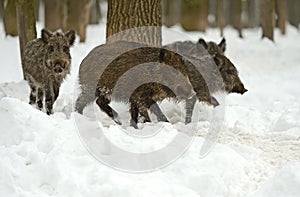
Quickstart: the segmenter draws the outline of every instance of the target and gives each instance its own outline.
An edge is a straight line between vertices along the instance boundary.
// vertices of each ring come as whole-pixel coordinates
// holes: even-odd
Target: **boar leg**
[[[83,110],[86,105],[85,106],[84,100],[82,95],[79,95],[79,96],[76,101],[75,108],[75,109],[78,113],[83,114]]]
[[[54,103],[56,101],[59,95],[59,89],[60,87],[56,85],[56,86],[53,87],[54,93]]]
[[[192,97],[194,98],[188,99],[186,101],[186,106],[185,104],[186,111],[185,124],[187,124],[191,122],[193,110],[196,102],[196,97]]]
[[[31,90],[29,99],[29,101],[30,99],[29,104],[34,105],[36,102],[36,96],[37,90],[35,89],[37,89],[35,85],[31,84],[30,86]]]
[[[77,98],[75,106],[75,109],[78,113],[83,114],[83,111],[85,107],[86,106],[90,103],[92,103],[96,98],[94,91],[88,91],[93,88],[86,88],[85,86],[81,86],[82,91],[78,98]]]
[[[148,108],[144,106],[142,108],[141,106],[139,110],[141,117],[142,119],[143,117],[143,123],[150,122],[151,122],[148,112]]]
[[[120,125],[122,124],[119,119],[119,116],[117,112],[109,106],[110,100],[106,99],[105,96],[100,95],[97,99],[96,102],[100,109],[104,112],[110,117],[114,120],[114,122]]]
[[[37,105],[39,110],[42,110],[43,106],[44,92],[42,88],[37,88]]]
[[[134,102],[131,102],[130,109],[131,118],[130,122],[130,126],[135,127],[133,128],[138,129],[137,124],[138,120],[139,110],[137,106]]]
[[[157,120],[163,122],[169,122],[167,118],[163,113],[157,103],[153,101],[152,106],[151,104],[150,109],[151,113],[155,114],[157,116]]]
[[[53,114],[53,105],[54,101],[53,88],[52,83],[50,86],[49,84],[46,88],[45,95],[46,108],[46,112],[48,115]]]

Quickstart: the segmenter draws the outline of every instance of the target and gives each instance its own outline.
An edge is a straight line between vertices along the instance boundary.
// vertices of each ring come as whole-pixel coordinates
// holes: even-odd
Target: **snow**
[[[165,101],[160,105],[171,123],[148,123],[139,125],[140,129],[136,130],[127,125],[117,126],[93,104],[85,109],[85,117],[71,111],[77,94],[77,75],[80,63],[92,48],[104,42],[105,36],[105,25],[88,26],[87,42],[82,44],[77,42],[72,51],[72,72],[62,85],[59,97],[54,106],[55,113],[49,116],[28,104],[29,88],[26,82],[22,80],[22,73],[19,54],[18,39],[4,36],[2,23],[0,29],[0,57],[1,61],[0,74],[0,196],[36,196],[40,197],[55,196],[134,196],[283,196],[299,196],[300,190],[300,90],[299,86],[300,72],[300,33],[289,25],[286,37],[275,31],[275,43],[260,38],[261,33],[260,29],[244,30],[244,39],[240,39],[235,31],[229,28],[225,29],[227,44],[226,54],[239,70],[241,80],[249,91],[243,95],[230,94],[226,96],[225,117],[217,142],[211,151],[204,157],[200,157],[200,151],[211,128],[211,119],[216,109],[197,103],[192,124],[184,125],[184,104]],[[187,34],[179,27],[163,30],[164,43],[189,39],[197,42],[200,36],[208,40],[221,41],[218,30],[210,29],[205,33],[192,32]],[[129,120],[128,104],[112,103],[124,120]],[[162,149],[166,150],[159,155],[149,156],[141,160],[136,157],[142,153],[154,152]],[[37,29],[41,30],[41,23]],[[80,130],[81,125],[85,130]],[[88,145],[85,140],[90,140]]]

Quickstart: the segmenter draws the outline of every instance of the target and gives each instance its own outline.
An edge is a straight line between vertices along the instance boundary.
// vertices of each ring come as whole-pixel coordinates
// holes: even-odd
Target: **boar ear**
[[[226,48],[226,41],[224,37],[218,45],[223,52],[225,52]]]
[[[208,47],[208,46],[205,40],[201,38],[200,38],[198,42],[202,45],[203,45],[203,46],[206,50]]]
[[[42,29],[41,33],[41,37],[43,41],[43,42],[47,43],[49,40],[52,35],[53,37],[53,33],[50,31],[44,28],[45,29]]]
[[[75,38],[75,31],[73,30],[69,30],[69,31],[65,33],[65,35],[67,38],[69,42],[69,45],[72,46],[74,44],[76,36]]]

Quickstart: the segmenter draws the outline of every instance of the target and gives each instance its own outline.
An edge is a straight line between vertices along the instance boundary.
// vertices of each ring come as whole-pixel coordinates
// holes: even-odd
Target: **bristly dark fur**
[[[112,99],[118,100],[124,102],[129,100],[131,107],[130,111],[132,116],[131,124],[136,127],[137,117],[139,115],[144,118],[144,121],[149,121],[147,109],[156,114],[160,121],[167,121],[167,119],[162,113],[156,103],[166,98],[174,98],[175,100],[192,98],[193,88],[189,81],[189,73],[187,73],[186,67],[193,67],[192,63],[182,57],[178,54],[168,50],[150,47],[145,46],[137,43],[121,42],[115,42],[117,43],[102,45],[96,48],[84,59],[80,66],[79,81],[82,91],[76,102],[76,110],[81,113],[86,105],[95,99],[91,90],[96,89],[97,105],[118,123],[120,123],[117,117],[117,113],[108,105]],[[134,70],[138,65],[142,65],[141,69],[127,78],[126,84],[122,84],[121,77],[128,71]],[[202,90],[201,100],[213,105],[211,96],[208,93],[206,85]],[[159,63],[164,63],[176,71],[164,71],[159,67]],[[98,83],[95,81],[94,72],[96,76],[101,76]],[[116,89],[115,84],[121,80],[120,88]],[[135,88],[129,87],[129,84],[136,84]],[[169,84],[166,85],[157,83],[161,81]],[[150,66],[144,64],[152,62]],[[143,83],[138,83],[141,78]],[[186,76],[180,78],[179,75]],[[113,87],[115,93],[113,97]]]
[[[211,41],[207,42],[203,39],[200,38],[198,42],[194,43],[189,41],[181,42],[175,42],[168,45],[164,46],[164,48],[171,50],[180,54],[193,63],[205,78],[205,82],[199,74],[200,73],[190,69],[195,67],[190,67],[186,68],[189,74],[189,78],[192,85],[194,89],[197,94],[199,101],[201,101],[200,93],[203,85],[208,85],[209,87],[210,93],[215,93],[215,92],[224,90],[229,93],[238,93],[242,94],[247,91],[245,88],[238,75],[238,71],[231,61],[224,55],[226,48],[226,40],[223,38],[219,44]],[[188,103],[187,102],[187,106],[193,107],[187,109],[187,112],[192,113],[194,105],[194,103]],[[190,119],[186,119],[186,123],[190,122]],[[216,65],[218,69],[212,69]],[[195,100],[190,100],[192,102]]]
[[[80,66],[79,78],[79,82],[82,92],[76,102],[76,110],[82,114],[83,108],[97,97],[97,103],[103,111],[104,111],[118,123],[120,124],[117,113],[108,105],[112,99],[124,102],[130,102],[131,106],[130,110],[132,119],[131,124],[136,127],[137,119],[139,115],[144,118],[144,121],[150,121],[147,111],[149,109],[157,116],[159,121],[167,121],[167,119],[162,113],[156,103],[166,98],[175,98],[177,101],[176,94],[168,86],[150,81],[142,85],[136,81],[138,78],[149,79],[153,78],[154,73],[158,71],[154,64],[150,69],[146,67],[140,71],[127,78],[132,79],[131,84],[136,84],[135,89],[128,89],[129,84],[121,84],[119,89],[114,89],[114,99],[112,91],[116,84],[123,74],[137,65],[147,62],[159,62],[168,64],[168,61],[173,63],[172,67],[178,70],[187,77],[199,101],[203,101],[215,106],[219,103],[214,97],[210,96],[211,93],[224,89],[229,92],[233,92],[244,93],[246,91],[238,77],[236,69],[230,61],[224,54],[226,43],[224,38],[219,44],[212,42],[206,43],[203,39],[195,44],[191,42],[176,42],[164,47],[165,50],[147,47],[138,43],[120,42],[102,45],[94,49],[90,53],[83,61]],[[177,94],[179,89],[184,90],[183,85],[183,81],[178,81],[176,74],[165,73],[157,76],[169,79],[164,79],[177,85]],[[186,123],[190,123],[195,102],[195,96],[189,99],[185,98],[186,102]],[[218,67],[216,71],[211,71],[211,69],[216,63]],[[92,93],[96,88],[96,96]],[[189,89],[188,84],[184,88]],[[220,80],[214,80],[218,78],[223,78]],[[201,45],[205,42],[205,46]]]
[[[108,105],[112,99],[123,101],[129,101],[130,105],[131,121],[131,125],[137,128],[137,123],[139,115],[145,121],[150,121],[150,120],[147,110],[150,109],[153,104],[158,107],[152,112],[157,115],[159,120],[167,121],[167,119],[161,112],[156,103],[157,102],[167,98],[173,98],[176,100],[191,98],[195,94],[193,90],[192,86],[189,82],[185,68],[181,59],[180,55],[167,50],[158,48],[141,46],[140,48],[134,49],[122,54],[112,61],[106,68],[102,74],[98,83],[96,93],[97,98],[96,102],[103,111],[109,116],[119,123],[117,112],[110,108]],[[126,73],[130,71],[134,73],[126,77],[127,81],[123,82],[119,79]],[[160,67],[162,63],[167,65],[171,68],[170,70]],[[114,87],[118,81],[122,84],[118,85],[123,88]],[[168,83],[168,88],[160,83]],[[136,73],[134,71],[139,65],[140,67]],[[133,84],[135,88],[130,87]],[[170,91],[171,88],[175,91]],[[113,95],[113,88],[115,92]],[[182,75],[185,77],[180,77]]]
[[[37,104],[40,111],[43,107],[43,100],[45,96],[46,107],[46,111],[48,115],[53,114],[53,104],[56,100],[59,94],[59,89],[63,81],[66,76],[70,71],[71,59],[69,48],[74,44],[75,38],[75,32],[71,30],[65,33],[55,32],[54,33],[48,30],[43,29],[41,33],[41,38],[36,39],[27,43],[24,54],[23,65],[25,77],[29,84],[31,89],[30,98],[30,104]]]

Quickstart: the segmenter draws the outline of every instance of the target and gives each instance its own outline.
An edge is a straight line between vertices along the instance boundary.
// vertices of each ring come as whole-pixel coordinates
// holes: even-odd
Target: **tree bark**
[[[208,15],[213,17],[209,18],[208,19],[208,26],[211,27],[216,27],[218,26],[217,22],[218,8],[218,0],[209,0],[208,9]]]
[[[242,35],[242,24],[241,20],[242,14],[242,0],[231,0],[231,6],[233,13],[232,15],[231,13],[232,20],[233,24],[232,22],[233,27],[237,30],[240,38],[244,37]]]
[[[163,24],[168,27],[170,27],[176,25],[179,21],[180,17],[181,1],[167,0],[163,0]]]
[[[277,25],[280,30],[282,35],[285,35],[286,33],[286,29],[287,13],[287,1],[285,0],[276,0],[276,5],[277,21]]]
[[[85,42],[86,38],[86,29],[89,22],[90,10],[90,0],[79,0],[81,1],[75,0],[68,0],[68,8],[67,25],[67,29],[74,29],[80,37],[80,42]]]
[[[261,24],[263,32],[262,37],[262,38],[266,37],[273,41],[274,41],[274,37],[275,15],[275,0],[262,0],[261,3]]]
[[[6,35],[15,36],[19,35],[18,34],[17,18],[16,9],[16,1],[14,0],[10,0],[6,2],[8,3],[7,4],[5,9],[4,18],[4,27]]]
[[[123,40],[137,42],[154,46],[161,46],[162,44],[161,25],[162,27],[162,9],[161,0],[108,0],[108,4],[107,25],[106,33],[107,43],[114,42],[119,40]]]
[[[205,32],[208,22],[208,0],[182,0],[181,20],[181,24],[183,28],[187,31],[200,31]]]
[[[222,38],[224,35],[224,1],[222,0],[217,0],[217,24],[220,30],[220,34]]]
[[[242,13],[242,0],[225,0],[224,4],[225,8],[225,24],[230,25],[238,31],[239,37],[242,37],[242,25],[241,21]]]
[[[34,4],[33,4],[35,16],[36,21],[39,21],[39,14],[40,0],[34,0]]]
[[[59,9],[60,23],[60,27],[61,27],[63,31],[67,31],[68,30],[67,27],[68,11],[68,4],[69,4],[68,0],[58,0],[59,2]]]
[[[45,16],[45,27],[50,30],[53,31],[57,30],[57,29],[61,28],[61,24],[62,24],[61,20],[60,7],[60,1],[58,0],[44,0],[44,6],[45,12],[44,10]]]
[[[36,28],[35,24],[36,22],[34,10],[33,0],[18,0],[16,1],[17,19],[19,36],[20,50],[21,60],[23,60],[23,56],[26,44],[28,42],[36,38]]]
[[[99,24],[99,20],[101,19],[100,1],[101,0],[91,0],[91,7],[89,20],[89,24]]]
[[[247,27],[253,28],[254,27],[258,27],[260,24],[260,0],[247,0],[247,12],[248,20]]]
[[[298,0],[289,0],[287,1],[288,5],[288,19],[291,25],[296,26],[294,27],[299,28],[300,18],[300,13],[299,9],[300,5],[300,1]]]
[[[0,19],[3,19],[4,17],[4,0],[0,0]]]

